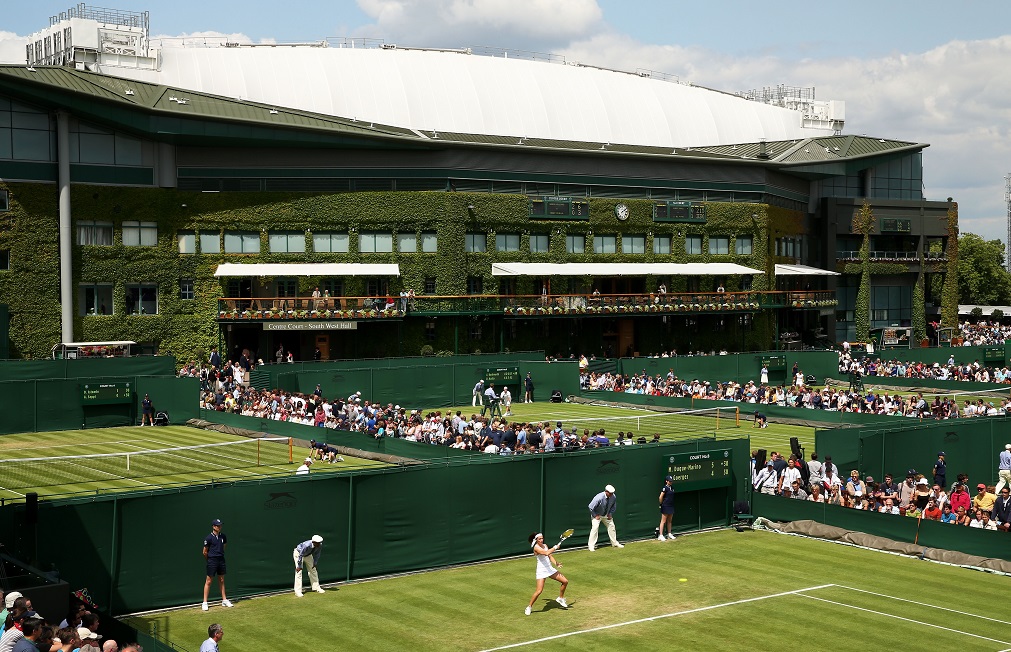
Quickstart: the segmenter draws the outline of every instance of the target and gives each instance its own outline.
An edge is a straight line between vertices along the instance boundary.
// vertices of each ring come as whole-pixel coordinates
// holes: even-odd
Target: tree
[[[989,306],[1002,305],[1011,305],[1011,276],[1004,267],[1005,255],[1005,244],[999,239],[985,240],[979,235],[967,232],[959,235],[958,286],[959,303]]]
[[[947,212],[947,240],[946,255],[948,262],[942,293],[941,308],[941,325],[945,327],[958,328],[958,307],[959,303],[958,280],[960,254],[959,249],[958,205],[949,198],[949,208]]]

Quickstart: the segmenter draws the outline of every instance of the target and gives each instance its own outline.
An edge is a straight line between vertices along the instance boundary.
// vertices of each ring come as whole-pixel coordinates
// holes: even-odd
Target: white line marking
[[[0,491],[6,491],[17,495],[24,498],[26,495],[5,487],[0,486]]]
[[[488,649],[482,652],[491,652],[525,646],[569,637],[581,634],[596,632],[636,624],[654,621],[677,616],[701,612],[731,606],[802,593],[802,592],[816,590],[836,586],[833,584],[825,584],[791,591],[745,599],[661,615],[643,618],[625,622],[607,625],[521,642]]]
[[[852,605],[833,601],[808,595],[798,592],[797,594],[801,597],[836,605],[869,613],[893,618],[907,622],[951,632],[1005,645],[1011,644],[1009,642],[991,638],[942,626],[899,616]]]
[[[972,617],[1007,625],[1011,625],[1011,622],[1001,620],[968,612],[961,611],[929,604],[912,600],[901,598],[875,592],[842,585],[836,585],[840,588],[856,591],[877,596],[909,603],[933,608],[946,611],[953,613]]]

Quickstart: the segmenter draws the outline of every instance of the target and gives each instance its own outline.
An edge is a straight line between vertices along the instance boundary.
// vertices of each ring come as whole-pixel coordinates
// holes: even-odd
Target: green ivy
[[[925,308],[925,287],[924,274],[922,271],[918,274],[912,297],[912,320],[913,337],[914,341],[918,343],[927,338]]]
[[[874,231],[875,219],[868,201],[865,199],[860,209],[853,217],[853,232],[863,236],[859,254],[861,270],[861,276],[855,306],[855,339],[859,342],[870,342],[870,302],[871,286],[870,247],[870,234]]]
[[[941,309],[941,326],[946,327],[958,327],[958,305],[959,301],[958,282],[958,202],[951,202],[947,214],[947,245],[946,254],[948,261],[942,292]]]
[[[769,246],[776,234],[803,232],[803,214],[785,209],[755,204],[709,203],[706,224],[655,223],[652,200],[591,199],[589,220],[532,220],[528,215],[528,197],[520,195],[444,192],[274,193],[204,193],[173,190],[75,185],[71,190],[72,219],[113,222],[115,237],[113,246],[76,246],[73,257],[75,334],[79,340],[128,339],[159,344],[159,353],[173,355],[181,362],[204,357],[218,340],[217,301],[225,287],[213,272],[223,262],[354,262],[399,263],[402,277],[390,279],[390,292],[411,287],[420,293],[428,276],[436,278],[436,295],[465,295],[468,275],[480,277],[485,294],[499,294],[500,280],[490,274],[493,262],[732,262],[766,271],[754,277],[753,288],[759,292],[775,286]],[[7,183],[11,204],[0,225],[0,247],[11,250],[11,270],[0,275],[0,302],[9,304],[13,318],[10,334],[12,356],[43,358],[60,338],[58,199],[54,185]],[[453,328],[438,328],[435,341],[427,341],[424,319],[407,319],[399,335],[402,353],[414,356],[425,344],[438,351],[498,350],[503,327],[511,348],[564,348],[566,340],[544,343],[539,328],[519,328],[515,339],[501,318],[489,320],[476,340],[468,336],[472,317],[457,317]],[[220,234],[226,230],[261,233],[261,254],[179,254],[177,232]],[[359,254],[357,234],[370,231],[417,234],[435,231],[439,237],[437,253]],[[77,283],[113,283],[113,315],[79,316]],[[133,283],[157,283],[159,315],[126,315],[125,287]],[[645,254],[593,255],[593,235],[616,235],[620,246],[622,234],[646,235]],[[129,248],[121,243],[123,220],[158,222],[158,246]],[[772,339],[772,314],[759,314],[736,334],[748,349],[766,348]],[[684,235],[729,236],[731,254],[688,256],[684,248]],[[269,254],[268,230],[306,233],[306,253]],[[348,254],[313,253],[311,233],[324,231],[350,233]],[[726,344],[727,334],[700,327],[696,348],[717,348]],[[497,252],[494,243],[499,233],[521,233],[520,252]],[[487,252],[464,252],[465,233],[487,233]],[[586,249],[578,254],[565,253],[565,234],[586,235]],[[345,278],[344,295],[365,295],[365,278]],[[530,235],[550,235],[547,253],[529,253]],[[539,294],[534,278],[520,277],[515,281],[517,294]],[[752,254],[733,254],[737,235],[752,236]],[[654,237],[670,236],[672,255],[653,254]],[[179,298],[179,279],[193,279],[196,299]],[[620,201],[630,206],[630,217],[622,224],[614,216],[614,207]],[[300,278],[299,289],[306,294],[321,279]],[[566,291],[567,278],[552,278],[553,291]],[[671,292],[685,289],[683,276],[673,281]],[[731,278],[726,290],[740,290],[739,278]],[[714,279],[702,278],[701,287],[708,290]],[[648,288],[658,279],[646,278]]]

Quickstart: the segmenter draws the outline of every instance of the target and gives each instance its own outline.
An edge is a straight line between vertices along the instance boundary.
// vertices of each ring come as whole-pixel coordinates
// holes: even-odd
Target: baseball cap
[[[20,622],[32,618],[38,618],[44,620],[42,616],[35,611],[30,610],[23,613],[18,616],[14,617],[14,622]]]
[[[5,599],[5,606],[7,610],[13,609],[13,605],[16,599],[23,597],[23,594],[17,591],[12,591],[6,594]]]
[[[873,482],[874,481],[873,477],[868,475],[867,477],[866,475],[865,481],[869,482]]]
[[[311,457],[308,457],[303,461],[307,464],[312,464],[312,460],[313,461]]]
[[[222,525],[222,521],[219,519],[214,519],[212,522],[212,526],[220,526]]]
[[[1005,445],[1005,449],[1007,450],[1011,450],[1011,443],[1009,443]]]
[[[911,468],[907,470],[907,477],[916,475],[916,473],[915,469]]]
[[[93,639],[94,640],[101,639],[102,636],[94,632],[89,629],[84,627],[80,627],[77,631],[80,638],[83,640]]]
[[[939,456],[946,456],[946,453],[944,451],[940,451],[936,454]]]
[[[615,489],[613,485],[609,484],[605,486],[605,491],[609,493],[615,493]]]
[[[980,483],[977,485],[977,489],[986,489],[986,485],[982,483]]]
[[[673,477],[671,475],[667,475],[665,479],[665,481],[673,481]]]
[[[311,541],[314,543],[322,543],[323,541],[323,537],[317,534],[312,536]]]

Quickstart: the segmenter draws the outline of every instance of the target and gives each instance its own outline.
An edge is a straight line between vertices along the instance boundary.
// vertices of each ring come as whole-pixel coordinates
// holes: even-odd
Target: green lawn
[[[308,449],[294,446],[289,463],[289,448],[286,443],[257,441],[244,437],[183,426],[149,427],[130,426],[113,428],[6,435],[0,439],[0,464],[4,465],[0,479],[0,498],[18,500],[31,491],[50,498],[75,494],[157,489],[163,487],[219,481],[244,480],[291,474],[308,453]],[[383,466],[381,462],[345,456],[345,463],[314,465],[313,472],[335,472]],[[214,446],[191,450],[177,450],[156,454],[139,454],[143,451],[215,444],[223,442],[243,442],[237,446]],[[128,470],[126,455],[94,458],[86,456],[106,453],[130,454]],[[48,460],[17,463],[20,458],[44,458]],[[306,427],[307,436],[314,434],[312,428]]]
[[[550,579],[531,616],[522,614],[533,588],[534,560],[528,557],[326,588],[329,592],[296,598],[291,592],[241,601],[229,610],[214,604],[208,614],[195,607],[135,617],[130,622],[142,631],[155,630],[184,649],[197,650],[210,623],[222,623],[225,633],[221,650],[482,650],[505,648],[531,650],[740,650],[779,645],[832,649],[856,644],[862,649],[906,649],[923,644],[935,649],[1002,651],[1011,647],[1010,619],[999,611],[1009,582],[1004,577],[820,541],[765,532],[726,530],[682,536],[673,542],[646,541],[629,543],[624,549],[570,550],[556,555],[570,581],[567,611],[553,602],[558,588]],[[231,581],[241,581],[241,569],[230,568]]]

